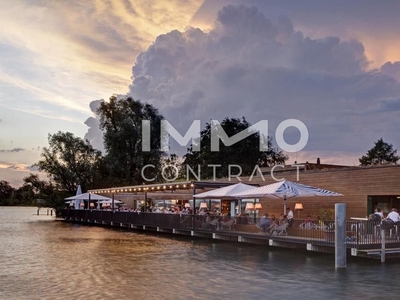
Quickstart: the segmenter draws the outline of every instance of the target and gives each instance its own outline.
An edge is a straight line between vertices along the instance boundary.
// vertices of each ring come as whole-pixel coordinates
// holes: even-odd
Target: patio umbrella
[[[254,188],[254,186],[245,184],[240,182],[239,183],[227,186],[209,191],[193,195],[194,198],[203,199],[220,199],[224,198],[233,199],[238,199],[240,204],[240,201],[242,197],[232,196],[235,194]],[[238,205],[240,209],[241,205]],[[240,210],[237,212],[240,213]]]
[[[76,209],[80,209],[81,207],[81,205],[79,205],[83,202],[80,200],[78,201],[74,201],[75,210]],[[76,191],[76,196],[78,196],[82,194],[82,190],[80,185],[78,185],[77,192]]]
[[[286,200],[290,198],[297,197],[313,197],[336,196],[344,196],[338,193],[323,189],[298,183],[292,182],[287,180],[283,180],[275,183],[251,189],[238,193],[231,195],[234,196],[244,198],[259,198],[263,197],[270,198],[280,198],[284,200],[284,214],[286,214]]]
[[[195,198],[206,199],[215,199],[228,198],[235,199],[240,198],[232,195],[254,188],[254,186],[249,185],[239,182],[239,183],[227,186],[209,191],[193,195]]]
[[[64,199],[67,200],[74,200],[75,202],[75,209],[81,209],[81,205],[85,200],[89,201],[94,200],[94,201],[105,200],[109,200],[111,201],[112,199],[107,197],[92,193],[83,193],[83,194],[72,196]],[[90,204],[87,206],[90,207]]]
[[[67,200],[103,200],[109,200],[111,201],[112,199],[107,197],[92,193],[85,193],[83,194],[74,196],[66,198],[64,199]]]

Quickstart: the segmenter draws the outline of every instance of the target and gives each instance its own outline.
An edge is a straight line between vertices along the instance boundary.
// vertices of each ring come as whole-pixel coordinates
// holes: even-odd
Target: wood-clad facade
[[[313,186],[329,190],[343,194],[343,197],[330,197],[292,198],[287,201],[288,206],[293,210],[296,202],[302,202],[304,209],[300,215],[305,218],[309,214],[317,218],[319,208],[329,208],[333,209],[335,203],[346,203],[347,211],[347,217],[364,217],[373,212],[374,208],[378,206],[387,214],[392,207],[394,207],[400,210],[400,166],[360,167],[334,169],[310,170],[300,170],[298,174],[294,171],[286,172],[274,172],[273,175],[279,179],[284,178],[291,181],[297,181],[298,175],[298,182],[304,184]],[[279,215],[283,210],[283,205],[282,200],[262,198],[260,201],[263,205],[263,211]],[[269,184],[275,182],[267,171],[262,180],[261,176],[253,177],[250,182],[262,185]],[[244,183],[249,182],[249,178],[242,178]],[[297,212],[295,212],[295,217],[297,216]]]
[[[252,177],[241,177],[242,182],[253,185],[264,185],[276,182],[273,178],[284,179],[332,191],[343,194],[343,197],[322,197],[296,198],[288,199],[287,204],[293,211],[296,203],[302,203],[304,210],[300,212],[300,218],[305,218],[309,213],[313,218],[317,218],[320,209],[334,209],[335,203],[345,203],[347,208],[347,218],[354,217],[365,217],[373,212],[374,208],[379,207],[387,214],[393,206],[400,211],[400,165],[390,166],[364,167],[323,166],[315,164],[307,167],[301,168],[297,171],[296,167],[285,166],[276,168],[271,177],[270,170],[262,170],[263,177],[259,174]],[[121,200],[130,206],[135,207],[146,199],[152,201],[166,199],[174,199],[175,203],[182,204],[193,198],[193,193],[199,193],[231,184],[237,183],[238,179],[232,177],[230,181],[226,178],[215,181],[193,181],[114,188],[103,190],[94,190],[90,192],[105,194],[111,198],[115,193],[115,199]],[[278,217],[283,211],[283,201],[279,199],[261,198],[262,208],[256,215],[261,216],[265,211]],[[234,216],[237,211],[238,200],[223,200],[222,204],[225,213],[228,209],[230,215]],[[298,211],[294,211],[295,219],[298,215]],[[242,211],[246,205],[242,202]]]

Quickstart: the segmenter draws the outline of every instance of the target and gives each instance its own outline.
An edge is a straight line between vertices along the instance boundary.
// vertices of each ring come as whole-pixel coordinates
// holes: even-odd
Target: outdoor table
[[[368,218],[364,218],[352,217],[349,219],[358,221],[357,224],[352,224],[351,227],[352,232],[354,227],[355,227],[356,231],[356,235],[358,239],[360,237],[360,233],[363,229],[364,231],[364,226],[362,222],[363,221],[368,221]]]

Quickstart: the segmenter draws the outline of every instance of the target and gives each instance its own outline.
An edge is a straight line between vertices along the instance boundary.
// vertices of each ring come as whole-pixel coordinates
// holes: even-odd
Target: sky
[[[358,158],[365,154],[380,137],[400,150],[400,32],[400,1],[349,0],[345,1],[298,0],[188,0],[151,1],[139,0],[96,0],[80,1],[0,0],[0,151],[0,178],[17,187],[22,184],[22,178],[38,171],[31,165],[39,160],[42,148],[48,146],[48,135],[63,131],[87,139],[98,149],[102,149],[102,138],[94,112],[99,103],[113,95],[129,95],[153,105],[183,135],[194,120],[201,120],[203,126],[212,119],[221,121],[226,117],[244,117],[251,123],[268,120],[270,136],[274,139],[277,126],[286,119],[298,119],[308,127],[309,137],[306,147],[295,153],[289,153],[289,162],[315,162],[318,157],[324,163],[359,165]],[[295,143],[300,134],[292,128],[285,132],[287,141]],[[183,149],[174,149],[179,154]]]

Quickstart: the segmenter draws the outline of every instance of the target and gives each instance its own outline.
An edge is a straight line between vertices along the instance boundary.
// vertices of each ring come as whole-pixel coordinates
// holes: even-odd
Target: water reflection
[[[308,252],[300,252],[262,246],[230,243],[159,234],[151,234],[60,222],[46,216],[32,216],[34,208],[0,208],[0,235],[2,242],[0,246],[0,299],[191,299],[268,299],[273,297],[306,299],[319,299],[327,297],[340,298],[359,298],[372,299],[381,297],[384,288],[386,297],[397,296],[396,291],[387,289],[388,286],[397,286],[397,264],[389,263],[383,265],[376,261],[349,258],[347,269],[335,271],[333,255]]]

